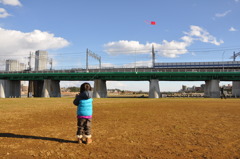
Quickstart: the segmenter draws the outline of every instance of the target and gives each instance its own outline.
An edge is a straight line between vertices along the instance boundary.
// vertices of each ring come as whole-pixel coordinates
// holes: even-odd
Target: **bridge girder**
[[[160,81],[203,81],[217,79],[221,81],[240,81],[240,72],[99,72],[95,73],[91,72],[87,73],[86,72],[83,72],[79,73],[0,73],[0,79],[13,80],[20,80],[24,81],[33,80],[43,80],[47,79],[65,81],[92,81],[96,79],[99,79],[111,81],[148,81],[152,79],[157,79]]]

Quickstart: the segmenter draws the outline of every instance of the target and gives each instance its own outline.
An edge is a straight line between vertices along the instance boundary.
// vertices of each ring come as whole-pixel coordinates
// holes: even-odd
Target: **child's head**
[[[81,93],[85,91],[92,91],[92,88],[90,84],[88,83],[83,83],[80,87],[80,93]]]

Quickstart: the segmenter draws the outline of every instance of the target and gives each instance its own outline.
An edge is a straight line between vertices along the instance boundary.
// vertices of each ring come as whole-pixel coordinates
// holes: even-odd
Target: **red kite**
[[[146,23],[150,25],[156,25],[156,22],[154,21],[145,20]]]
[[[151,25],[156,25],[156,22],[155,21],[151,21]]]

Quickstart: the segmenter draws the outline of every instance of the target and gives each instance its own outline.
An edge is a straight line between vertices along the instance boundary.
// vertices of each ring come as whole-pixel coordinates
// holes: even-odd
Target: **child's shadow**
[[[76,141],[66,140],[57,138],[43,137],[38,136],[22,135],[10,133],[0,133],[0,137],[13,138],[19,138],[30,139],[45,140],[58,142],[63,143],[76,143]]]

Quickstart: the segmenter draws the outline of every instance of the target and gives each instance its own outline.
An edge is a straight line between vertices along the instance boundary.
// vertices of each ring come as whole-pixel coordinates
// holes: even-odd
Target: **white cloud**
[[[45,32],[38,30],[33,30],[35,31],[25,33],[20,31],[12,30],[8,30],[1,28],[0,29],[0,55],[5,57],[3,58],[13,58],[15,59],[21,57],[20,55],[25,54],[29,54],[30,51],[42,50],[57,49],[65,47],[69,45],[69,42],[63,38],[59,37],[55,37],[55,35],[47,32]]]
[[[136,41],[132,41],[122,40],[115,42],[110,42],[106,44],[104,44],[105,51],[109,54],[113,55],[124,54],[137,54],[150,53],[153,45],[158,54],[167,57],[173,57],[171,58],[177,57],[182,54],[184,54],[188,52],[187,47],[188,47],[195,41],[200,41],[206,43],[210,43],[216,45],[220,45],[224,42],[222,40],[218,40],[208,32],[202,28],[198,26],[194,26],[192,25],[189,32],[184,32],[185,36],[181,37],[181,41],[177,41],[173,40],[171,41],[163,40],[162,43],[152,43],[140,44],[140,42]]]
[[[210,33],[198,26],[190,26],[191,31],[187,33],[184,34],[186,34],[190,37],[194,38],[194,40],[198,40],[202,42],[209,43],[216,45],[220,45],[225,42],[222,41],[224,40],[220,40],[218,41],[215,36],[210,35]]]
[[[11,15],[3,8],[0,8],[0,18],[5,18]]]
[[[238,30],[233,27],[232,27],[228,29],[230,30],[228,31],[234,32]]]
[[[220,18],[223,17],[227,16],[231,11],[232,10],[228,10],[222,13],[216,13],[215,16],[216,17]]]
[[[18,6],[22,6],[22,5],[19,0],[0,0],[0,5],[1,3],[5,5]],[[4,8],[0,8],[0,18],[5,18],[9,16],[11,15],[4,9]]]
[[[162,44],[155,43],[151,43],[141,44],[137,41],[133,41],[121,40],[117,42],[110,42],[104,45],[105,51],[109,54],[113,55],[124,54],[137,54],[141,53],[141,54],[145,53],[150,53],[152,48],[152,45],[154,45],[155,50],[156,50],[159,52],[157,53],[167,57],[175,57],[179,54],[183,54],[187,51],[185,47],[188,45],[188,42],[183,42],[171,41],[169,42],[165,40],[163,40]]]
[[[0,0],[0,4],[1,3],[5,5],[18,6],[22,6],[22,5],[19,0]]]
[[[119,53],[122,54],[135,54],[136,52],[139,53],[144,53],[149,52],[149,50],[152,46],[153,45],[149,43],[145,44],[147,45],[141,44],[137,41],[129,41],[125,40],[121,40],[117,42],[110,42],[106,44],[104,44],[104,47],[108,49],[106,50],[108,53],[119,54]]]
[[[171,41],[169,42],[165,40],[163,40],[162,45],[160,45],[155,49],[159,51],[158,53],[166,57],[170,57],[172,58],[177,57],[182,54],[184,54],[188,52],[187,47],[192,43],[190,43],[187,41],[180,42],[176,41]]]

